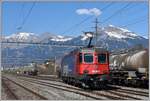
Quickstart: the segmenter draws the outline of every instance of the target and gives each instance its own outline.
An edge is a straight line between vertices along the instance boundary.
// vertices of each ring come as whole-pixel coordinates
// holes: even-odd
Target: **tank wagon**
[[[148,87],[148,83],[149,81],[148,77],[149,73],[148,70],[149,72],[149,54],[147,49],[141,49],[143,50],[138,50],[126,53],[119,54],[113,55],[110,56],[110,65],[112,81],[114,83],[116,83],[128,85],[132,85],[139,86],[144,85]]]
[[[103,49],[91,47],[86,47],[84,48],[77,49],[73,51],[72,51],[67,55],[63,57],[61,64],[60,76],[63,81],[75,84],[80,84],[84,87],[91,87],[96,86],[96,87],[106,83],[108,81],[109,77],[109,55],[108,51],[107,51]]]
[[[36,67],[32,66],[26,66],[19,68],[15,70],[17,74],[31,75],[34,76],[38,75],[38,71]]]

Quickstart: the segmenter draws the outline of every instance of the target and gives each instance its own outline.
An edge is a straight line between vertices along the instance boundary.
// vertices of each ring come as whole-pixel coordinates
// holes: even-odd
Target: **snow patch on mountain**
[[[129,30],[119,27],[115,26],[110,24],[110,25],[107,26],[109,27],[119,29],[123,31],[124,32],[131,32]]]
[[[71,37],[67,37],[59,35],[57,35],[50,40],[55,41],[67,41],[73,39]]]
[[[34,35],[34,33],[30,33],[22,32],[21,33],[13,34],[9,36],[4,37],[7,39],[11,38],[18,39],[28,39],[29,37]]]
[[[5,40],[13,41],[26,42],[32,41],[33,43],[34,41],[39,42],[49,40],[58,42],[59,41],[64,41],[62,42],[67,41],[72,39],[72,37],[69,37],[58,35],[53,34],[49,33],[44,33],[40,35],[37,35],[33,33],[21,32],[19,33],[16,34],[16,33],[9,36],[5,36]]]
[[[62,42],[68,41],[72,39],[72,37],[59,35],[54,34],[47,32],[46,33],[42,33],[40,36],[40,40],[45,42],[49,41]]]
[[[115,25],[109,25],[103,29],[104,33],[108,34],[108,36],[113,37],[120,39],[125,38],[129,38],[134,39],[138,37],[139,36],[134,33],[126,29],[114,26]]]
[[[67,38],[61,37],[57,37],[50,40],[55,41],[67,41],[73,39],[71,38]]]
[[[38,36],[37,36],[33,33],[21,32],[20,33],[16,33],[9,36],[7,36],[6,35],[5,40],[18,41],[22,41],[20,42],[28,41],[26,42],[31,41],[37,41],[38,40]]]

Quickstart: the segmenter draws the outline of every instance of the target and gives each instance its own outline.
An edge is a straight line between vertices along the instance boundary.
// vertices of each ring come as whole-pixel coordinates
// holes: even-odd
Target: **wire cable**
[[[115,16],[121,12],[131,4],[129,3],[125,5],[125,6],[118,10],[110,16],[101,22],[102,23],[104,23],[109,20],[114,16]]]
[[[113,5],[113,2],[110,3],[101,9],[101,11],[103,11],[107,9],[108,8]]]
[[[121,27],[126,27],[137,24],[138,23],[145,22],[143,21],[149,20],[144,18],[143,19],[136,21],[135,21],[131,23],[129,23]]]
[[[22,29],[26,22],[32,11],[36,3],[37,2],[33,2],[33,3],[30,9],[29,10],[29,11],[25,17],[20,27],[20,29]]]
[[[76,27],[77,27],[86,21],[93,17],[94,16],[89,16],[87,17],[79,23],[76,24],[63,32],[62,34],[64,34],[69,31]]]
[[[21,19],[21,23],[23,21],[24,17],[23,10],[25,6],[25,3],[22,3],[20,11],[18,15],[18,18],[20,17]],[[19,20],[17,19],[16,24],[16,31],[21,29],[21,27],[17,25],[17,21]]]

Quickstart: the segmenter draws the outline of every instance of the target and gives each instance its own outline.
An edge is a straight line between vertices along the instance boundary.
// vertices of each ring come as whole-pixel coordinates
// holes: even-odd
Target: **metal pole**
[[[56,57],[55,55],[55,59],[54,68],[54,72],[56,75]]]
[[[95,48],[97,45],[97,33],[98,23],[98,19],[96,17],[95,24],[95,35],[96,39],[95,44]]]

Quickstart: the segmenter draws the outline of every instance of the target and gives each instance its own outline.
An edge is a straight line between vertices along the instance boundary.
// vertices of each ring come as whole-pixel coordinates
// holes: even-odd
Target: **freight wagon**
[[[119,54],[115,54],[110,56],[110,63],[111,75],[112,81],[110,82],[117,84],[131,85],[134,86],[143,86],[148,87],[149,81],[149,56],[148,49],[139,49],[141,50],[136,50],[131,52]]]

